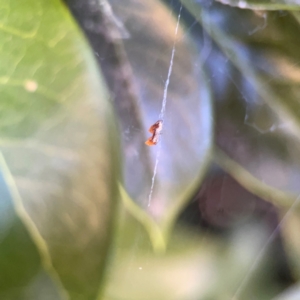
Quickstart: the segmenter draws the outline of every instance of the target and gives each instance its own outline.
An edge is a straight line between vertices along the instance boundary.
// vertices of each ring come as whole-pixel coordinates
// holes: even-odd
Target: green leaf
[[[130,117],[123,114],[119,115],[120,121],[122,125],[125,163],[125,188],[130,196],[158,225],[165,234],[169,231],[177,215],[190,198],[205,173],[209,158],[212,141],[211,95],[208,83],[201,69],[201,62],[197,54],[199,50],[185,33],[185,29],[180,26],[177,37],[175,34],[176,23],[178,15],[171,16],[165,6],[158,1],[128,1],[125,8],[119,0],[110,2],[118,20],[123,21],[122,26],[130,34],[130,38],[124,40],[125,50],[131,67],[137,95],[136,104],[139,113],[142,117],[143,134],[135,138],[130,138],[138,128],[130,126]],[[167,93],[166,111],[164,117],[163,130],[158,146],[149,147],[144,144],[149,135],[148,128],[158,120],[161,110],[165,84],[168,74],[174,44],[175,52],[174,62]],[[145,167],[151,165],[150,171]],[[148,155],[148,160],[142,159]],[[153,183],[153,193],[150,191]]]
[[[106,262],[112,231],[112,221],[118,191],[119,165],[117,134],[109,98],[88,47],[65,7],[60,1],[13,0],[0,2],[0,38],[2,42],[1,52],[0,86],[0,149],[2,153],[1,167],[13,198],[17,213],[27,227],[40,252],[44,266],[61,289],[62,296],[72,299],[96,299],[99,292],[103,272]]]
[[[12,299],[17,299],[24,291],[26,287],[36,274],[38,272],[40,265],[40,259],[39,254],[36,248],[24,226],[15,213],[10,194],[6,186],[2,172],[0,178],[0,298],[9,300]]]
[[[267,258],[273,255],[271,246],[264,254],[261,250],[269,236],[269,229],[262,224],[258,224],[257,220],[253,223],[241,225],[230,234],[221,238],[204,229],[196,232],[179,224],[175,227],[171,235],[165,253],[153,253],[150,241],[143,227],[128,214],[124,213],[118,220],[119,226],[116,236],[116,246],[115,259],[111,265],[108,274],[108,280],[103,299],[108,300],[150,300],[155,299],[180,300],[185,299],[214,300],[232,299],[235,294],[241,299],[271,299],[281,287],[279,283],[274,284],[272,268],[273,261]]]
[[[256,184],[262,181],[262,185],[266,184],[273,188],[283,191],[287,195],[285,205],[290,205],[290,195],[299,193],[298,179],[300,174],[299,148],[299,104],[297,96],[299,92],[298,67],[296,63],[300,58],[297,44],[299,29],[297,22],[288,13],[272,12],[265,12],[258,14],[248,10],[242,10],[222,5],[216,3],[208,8],[202,7],[190,1],[183,1],[187,8],[205,28],[207,32],[216,43],[212,48],[207,65],[210,75],[216,100],[215,104],[216,124],[216,142],[221,149],[257,179]],[[225,170],[234,175],[229,169]],[[242,23],[244,26],[235,26]]]
[[[298,1],[296,0],[271,0],[273,1],[267,0],[216,0],[224,4],[226,4],[243,9],[262,10],[300,10],[300,6]]]
[[[284,221],[282,225],[282,232],[283,238],[285,242],[285,249],[288,257],[290,261],[290,265],[294,275],[299,282],[300,278],[300,258],[299,260],[300,251],[299,234],[297,231],[297,229],[300,224],[300,217],[299,196],[294,205],[291,209],[284,211]]]
[[[248,83],[252,87],[262,100],[266,102],[281,119],[288,121],[295,133],[299,136],[300,120],[298,112],[299,104],[295,96],[298,86],[298,81],[295,77],[295,72],[298,68],[294,65],[294,61],[297,61],[299,54],[296,46],[298,42],[293,42],[299,33],[297,21],[290,17],[282,18],[276,13],[269,12],[264,16],[258,16],[253,13],[255,12],[243,11],[225,6],[215,5],[208,9],[203,10],[204,18],[200,14],[202,9],[199,5],[191,4],[190,0],[185,0],[188,9],[204,27],[226,56],[234,65],[247,79]],[[257,26],[255,23],[259,17],[267,20],[265,26]],[[236,22],[241,22],[245,23],[242,29],[236,26]],[[219,19],[214,16],[222,12],[222,18]],[[292,68],[292,74],[288,75],[287,68]],[[292,90],[290,84],[295,84]],[[264,44],[260,43],[263,38]],[[230,21],[234,19],[234,24]]]
[[[284,207],[286,208],[292,206],[297,197],[293,194],[287,192],[283,192],[265,184],[265,183],[259,180],[252,175],[245,169],[238,164],[238,163],[231,159],[218,149],[215,149],[214,159],[217,164],[225,171],[231,175],[237,181],[244,187],[249,191],[256,195],[260,196],[263,199],[267,199],[277,206]]]
[[[137,300],[141,299],[145,300],[162,299],[171,300],[194,299],[209,299],[201,297],[207,294],[216,282],[216,266],[215,259],[218,253],[216,241],[207,237],[204,244],[201,236],[190,232],[181,228],[176,228],[172,234],[169,241],[167,251],[163,254],[154,254],[147,233],[138,221],[137,223],[130,215],[125,213],[119,220],[119,230],[117,236],[115,259],[111,265],[108,274],[109,280],[106,287],[103,300]]]

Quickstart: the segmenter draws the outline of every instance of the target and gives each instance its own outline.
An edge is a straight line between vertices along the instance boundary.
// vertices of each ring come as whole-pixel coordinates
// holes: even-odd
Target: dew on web
[[[175,56],[176,48],[177,37],[180,21],[182,9],[182,5],[181,4],[180,9],[178,14],[177,21],[175,31],[175,37],[172,49],[171,55],[168,72],[166,81],[164,87],[163,97],[161,109],[158,119],[162,121],[162,126],[163,128],[163,124],[167,100],[168,89],[173,68],[174,56]],[[155,181],[159,160],[161,149],[161,143],[159,143],[156,155],[155,164],[153,174],[151,181],[151,185],[148,200],[148,207],[150,207],[151,203],[152,197]]]

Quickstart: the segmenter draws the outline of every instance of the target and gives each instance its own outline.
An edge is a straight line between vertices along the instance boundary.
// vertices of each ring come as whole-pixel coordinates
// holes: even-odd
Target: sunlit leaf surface
[[[95,299],[98,293],[110,239],[113,209],[117,194],[118,148],[113,116],[108,97],[87,46],[65,7],[60,1],[9,0],[0,2],[0,36],[1,44],[0,93],[1,97],[0,112],[0,149],[3,155],[1,159],[1,167],[6,184],[10,190],[17,213],[26,226],[40,252],[44,267],[55,280],[62,297],[72,299]],[[28,268],[34,270],[38,261],[34,256],[34,250],[24,244],[23,255],[28,258]],[[18,249],[18,236],[11,236],[11,255]],[[1,218],[0,233],[5,225],[12,230],[17,223],[7,224]],[[2,242],[0,251],[9,251]],[[1,202],[8,202],[1,193]]]

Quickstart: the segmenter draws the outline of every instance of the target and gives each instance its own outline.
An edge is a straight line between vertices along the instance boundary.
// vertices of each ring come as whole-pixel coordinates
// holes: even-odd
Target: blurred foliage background
[[[0,0],[0,106],[0,299],[9,300],[228,300],[300,300],[300,209],[299,205],[300,181],[300,2],[296,0],[72,0]],[[158,120],[170,67],[172,71],[168,88],[163,131],[157,147],[146,147],[149,127]],[[176,54],[171,62],[172,50]]]

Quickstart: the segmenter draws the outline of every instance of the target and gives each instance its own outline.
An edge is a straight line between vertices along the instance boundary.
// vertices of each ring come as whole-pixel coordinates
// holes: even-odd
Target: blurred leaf
[[[126,186],[130,185],[137,195],[144,190],[143,182],[150,182],[152,175],[152,168],[145,142],[148,134],[145,134],[142,119],[140,113],[138,96],[132,68],[128,60],[122,39],[131,37],[121,21],[115,16],[107,0],[96,1],[90,0],[65,0],[77,21],[84,31],[93,49],[99,65],[102,70],[109,88],[113,101],[116,114],[119,116],[118,121],[121,132],[121,138],[123,153],[124,174],[123,178]]]
[[[271,0],[273,1],[267,0],[216,0],[224,4],[228,4],[232,6],[238,7],[242,9],[264,10],[299,10],[300,8],[299,1],[297,0]]]
[[[188,0],[184,1],[190,13],[198,19],[216,43],[212,45],[210,54],[207,60],[207,64],[216,100],[215,104],[216,112],[216,142],[222,150],[258,179],[271,187],[293,194],[299,193],[300,165],[299,156],[300,152],[299,135],[299,104],[297,98],[299,92],[298,73],[298,62],[300,58],[297,44],[299,27],[296,21],[288,13],[272,12],[257,13],[247,10],[242,10],[218,4],[202,7]]]
[[[118,148],[114,119],[106,90],[97,71],[90,52],[64,6],[58,1],[11,0],[0,2],[0,38],[2,42],[1,53],[0,88],[1,97],[0,142],[0,149],[3,154],[1,167],[13,198],[17,213],[27,227],[42,256],[44,266],[57,283],[60,280],[64,289],[62,295],[69,295],[69,299],[95,299],[98,294],[111,237],[112,221],[117,194],[118,166]]]
[[[224,239],[229,236],[228,245],[221,250],[221,260],[218,269],[218,282],[212,293],[211,299],[270,299],[289,284],[293,282],[282,245],[278,223],[278,209],[271,204],[248,192],[227,174],[219,171],[210,174],[205,181],[200,190],[195,205],[190,204],[188,210],[182,215],[186,219],[196,214],[197,205],[199,206],[201,215],[198,220],[199,225],[207,230],[210,235],[217,232],[219,238]]]
[[[218,165],[232,176],[243,186],[248,190],[254,194],[259,196],[263,199],[267,199],[277,206],[286,207],[290,207],[296,199],[296,195],[281,191],[271,187],[260,181],[254,177],[242,167],[237,163],[226,156],[223,152],[218,149],[215,149],[215,161]]]
[[[286,252],[289,258],[291,263],[291,267],[298,281],[300,280],[300,259],[299,261],[300,253],[300,246],[299,231],[298,229],[300,225],[299,201],[299,200],[299,196],[294,206],[290,209],[284,212],[285,217],[284,222],[282,229],[283,238],[285,242],[285,246]]]
[[[208,237],[202,237],[183,229],[177,228],[171,236],[167,251],[163,254],[157,254],[153,253],[151,244],[147,234],[141,224],[133,219],[129,214],[125,213],[119,220],[119,235],[117,235],[116,258],[110,268],[108,274],[108,282],[104,296],[104,300],[144,300],[163,299],[168,300],[201,299],[214,285],[216,276],[215,262],[214,260],[217,255],[217,244]]]
[[[2,172],[0,178],[0,298],[8,300],[13,299],[18,299],[22,294],[26,288],[27,285],[39,270],[40,262],[39,254],[35,246],[25,228],[16,215],[14,209],[11,197],[5,183]]]
[[[217,238],[206,231],[196,232],[190,229],[177,225],[170,237],[166,252],[160,255],[153,253],[150,241],[143,227],[124,211],[122,217],[118,219],[120,228],[117,232],[116,257],[109,270],[107,284],[103,300],[129,300],[141,299],[145,300],[160,299],[170,300],[201,299],[206,300],[210,299],[217,300],[232,299],[235,294],[239,295],[238,299],[269,299],[277,293],[280,288],[278,284],[274,286],[272,279],[273,274],[272,267],[272,243],[267,251],[261,250],[269,236],[269,230],[260,223],[243,225],[227,237]]]
[[[283,289],[283,283],[276,278],[276,267],[279,263],[276,259],[276,252],[278,249],[275,238],[277,234],[260,221],[257,220],[248,224],[244,224],[234,230],[231,236],[224,254],[221,258],[220,270],[218,273],[218,284],[212,294],[215,295],[212,299],[252,299],[270,299],[276,295]]]
[[[300,284],[296,284],[289,288],[285,291],[279,295],[272,299],[273,300],[298,300],[300,297]]]
[[[119,186],[122,200],[124,205],[127,209],[134,217],[134,218],[142,224],[147,231],[153,247],[154,252],[157,253],[164,253],[166,249],[166,242],[165,238],[162,234],[161,230],[157,224],[147,213],[140,209],[138,205],[131,199],[122,185]]]
[[[134,79],[138,93],[137,106],[140,110],[144,129],[144,136],[149,136],[148,130],[150,126],[158,120],[162,105],[163,94],[169,68],[173,44],[175,43],[175,54],[174,63],[169,85],[163,131],[159,144],[155,147],[148,148],[145,144],[140,151],[134,140],[129,140],[124,150],[125,161],[125,188],[132,199],[156,221],[165,233],[169,231],[178,213],[187,201],[200,181],[206,169],[209,157],[212,139],[211,97],[208,83],[200,67],[201,62],[197,57],[197,48],[184,32],[184,28],[180,27],[177,37],[175,37],[176,20],[179,15],[171,16],[164,5],[156,0],[148,1],[132,0],[126,2],[126,7],[118,1],[110,1],[116,16],[128,33],[130,38],[124,40],[125,49],[132,68]],[[140,158],[141,152],[150,152],[151,173],[147,177],[141,171],[148,162],[141,161],[133,165],[128,163],[132,156]],[[119,115],[123,129],[123,136],[127,137],[137,129],[129,126],[131,116]],[[151,198],[150,194],[152,179],[155,187]],[[155,178],[151,178],[154,172],[157,159],[157,172]],[[143,144],[146,140],[139,140]]]
[[[40,270],[27,286],[26,291],[25,289],[24,293],[20,299],[21,300],[54,300],[61,299],[56,286],[49,276],[44,270]]]
[[[282,118],[287,120],[298,134],[299,130],[300,119],[298,114],[299,104],[295,96],[295,92],[298,88],[298,80],[295,72],[298,72],[297,62],[299,58],[298,46],[294,39],[299,35],[297,22],[291,18],[282,18],[276,13],[267,12],[267,15],[255,16],[255,13],[250,11],[243,11],[225,6],[215,5],[203,11],[205,17],[200,18],[202,9],[200,6],[190,4],[190,0],[186,0],[187,7],[202,24],[227,57],[247,79],[252,87],[261,98],[265,102]],[[252,23],[258,19],[256,17],[262,17],[262,23],[267,22],[260,28],[254,28],[258,26]],[[235,24],[243,21],[244,27],[238,27]],[[293,73],[287,72],[288,68],[292,68]],[[195,12],[196,7],[199,13]],[[234,18],[234,23],[230,21]],[[249,31],[252,26],[253,31]],[[277,45],[282,45],[280,49]]]

